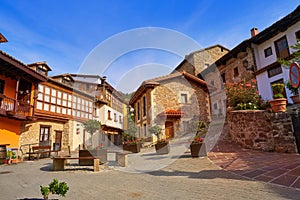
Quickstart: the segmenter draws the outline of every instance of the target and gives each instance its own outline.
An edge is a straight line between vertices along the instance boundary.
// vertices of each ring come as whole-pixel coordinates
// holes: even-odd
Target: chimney
[[[252,28],[251,31],[251,37],[252,37],[256,36],[259,32],[257,28]]]

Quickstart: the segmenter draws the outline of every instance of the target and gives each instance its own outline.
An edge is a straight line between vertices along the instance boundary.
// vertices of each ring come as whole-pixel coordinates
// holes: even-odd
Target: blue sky
[[[112,1],[72,0],[26,0],[20,1],[0,0],[0,31],[10,42],[0,44],[0,49],[6,52],[25,63],[30,63],[40,61],[46,61],[53,70],[50,75],[65,73],[78,73],[82,71],[82,64],[95,48],[114,36],[127,31],[145,27],[158,27],[176,31],[197,42],[201,48],[216,44],[220,44],[230,49],[249,37],[251,28],[256,27],[261,31],[296,8],[300,1],[293,0],[263,0],[242,1],[230,0],[226,1],[216,0],[178,0],[174,1],[168,0],[159,1],[153,0],[116,0]],[[174,68],[181,61],[183,56],[159,49],[144,48],[129,51],[112,60],[108,68],[104,70],[96,68],[91,73],[107,76],[110,83],[126,93],[135,89],[141,80],[167,73]],[[116,51],[110,48],[106,51],[102,51],[98,61],[100,66],[102,56]],[[151,65],[156,73],[151,73],[144,69]],[[136,76],[132,74],[126,78],[126,74],[135,70]],[[126,81],[131,79],[137,79],[133,85]],[[135,39],[129,39],[130,44]],[[143,77],[141,72],[145,72]]]

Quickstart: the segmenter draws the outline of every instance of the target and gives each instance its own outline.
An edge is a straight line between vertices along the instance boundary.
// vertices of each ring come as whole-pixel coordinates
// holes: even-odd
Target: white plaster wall
[[[296,43],[296,39],[295,32],[299,31],[300,29],[300,21],[298,22],[289,28],[287,30],[276,35],[275,37],[271,38],[263,43],[256,46],[255,53],[257,64],[257,68],[260,69],[275,62],[277,59],[277,57],[274,42],[282,37],[286,35],[288,43],[289,46],[293,45]],[[266,58],[265,59],[264,50],[269,47],[271,46],[272,50],[272,55]],[[291,54],[294,50],[292,48],[289,49],[289,50]]]
[[[282,71],[283,71],[282,73],[273,77],[269,78],[267,72],[262,73],[256,76],[258,89],[259,93],[264,100],[271,100],[273,99],[273,95],[271,85],[271,83],[280,79],[283,79],[285,83],[288,81],[289,77],[289,69],[283,67]],[[292,103],[292,100],[290,98],[291,94],[287,88],[285,88],[289,104],[290,103]]]
[[[106,105],[105,105],[98,109],[98,114],[99,118],[98,119],[101,123],[102,125],[106,125],[111,127],[120,128],[118,129],[123,129],[124,118],[123,114],[117,111]],[[108,110],[112,111],[111,112],[111,120],[108,119]],[[117,121],[115,122],[114,118],[114,114],[118,115],[117,116]],[[122,119],[122,123],[120,123],[119,118],[120,115]]]

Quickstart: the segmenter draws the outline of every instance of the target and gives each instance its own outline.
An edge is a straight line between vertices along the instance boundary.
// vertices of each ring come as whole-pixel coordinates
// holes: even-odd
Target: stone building
[[[37,62],[29,65],[31,69],[35,70],[43,75],[47,80],[39,84],[38,87],[37,101],[35,105],[35,110],[34,121],[26,121],[22,123],[21,128],[20,144],[24,152],[28,151],[29,145],[52,145],[56,143],[58,149],[64,151],[68,151],[68,147],[69,145],[71,150],[76,150],[79,146],[90,142],[91,135],[84,130],[81,123],[94,118],[93,114],[94,106],[94,96],[83,92],[73,88],[71,83],[73,80],[69,76],[63,77],[61,81],[56,80],[48,76],[48,72],[52,69],[44,62]]]
[[[196,75],[203,71],[217,60],[229,52],[230,51],[226,48],[218,44],[217,45],[211,46],[191,53],[185,56],[185,59],[174,69],[173,73],[177,71],[180,72],[184,71],[189,73],[193,75]]]
[[[224,89],[224,83],[238,83],[242,80],[250,80],[255,78],[254,73],[256,69],[256,65],[251,46],[250,40],[245,40],[239,44],[231,50],[226,54],[217,60],[211,65],[206,69],[201,72],[198,76],[217,88],[217,90],[210,93],[211,102],[212,110],[212,114],[217,116],[221,115],[225,116],[226,112],[226,95]]]
[[[94,97],[94,118],[101,122],[101,130],[105,133],[107,137],[113,144],[118,145],[122,144],[122,135],[124,128],[124,118],[126,110],[124,107],[126,107],[121,94],[115,89],[106,81],[106,77],[101,77],[98,75],[74,74],[63,74],[54,76],[52,78],[59,81],[63,81],[65,76],[69,78],[67,79],[73,80],[71,84],[73,88],[91,95]],[[105,144],[110,146],[110,143]],[[102,139],[97,138],[101,141]]]
[[[177,137],[190,132],[190,127],[192,120],[197,122],[201,120],[206,122],[210,122],[210,102],[208,93],[208,89],[213,90],[213,87],[207,85],[206,82],[184,71],[180,72],[175,72],[171,74],[144,81],[134,94],[128,103],[134,108],[134,120],[137,127],[137,133],[134,135],[138,138],[142,138],[151,140],[155,140],[155,137],[148,131],[150,127],[157,125],[163,129],[163,137],[167,139]]]

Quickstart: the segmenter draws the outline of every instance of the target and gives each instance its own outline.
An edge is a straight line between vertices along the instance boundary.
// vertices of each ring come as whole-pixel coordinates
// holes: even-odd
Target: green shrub
[[[50,193],[59,195],[63,197],[65,197],[66,194],[69,189],[69,188],[65,182],[58,182],[58,179],[55,178],[50,184],[49,182],[49,186],[40,186],[40,190],[42,195],[43,195],[44,199],[48,199],[48,197]]]

